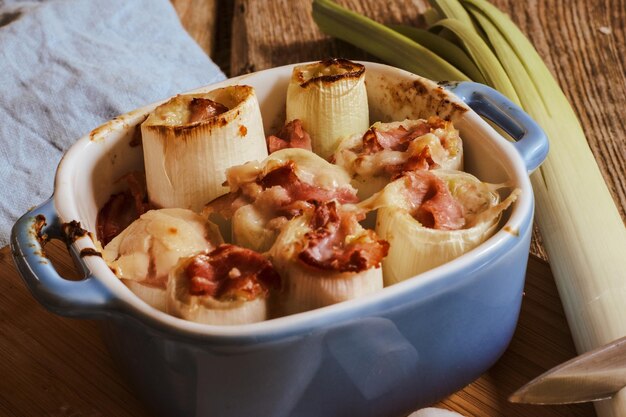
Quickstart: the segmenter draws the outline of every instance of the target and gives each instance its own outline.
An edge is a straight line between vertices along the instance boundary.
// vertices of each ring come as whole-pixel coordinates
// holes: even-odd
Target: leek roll
[[[266,157],[267,152],[261,115],[254,89],[249,86],[239,85],[217,89],[208,93],[188,95],[178,95],[155,109],[141,125],[147,186],[149,199],[157,207],[177,207],[200,211],[205,204],[229,190],[221,184],[225,181],[224,171],[231,166]]]
[[[301,65],[294,68],[287,92],[286,107],[286,117],[288,122],[300,118],[305,131],[310,135],[313,151],[325,159],[331,157],[341,140],[356,133],[363,133],[369,126],[369,114],[367,96],[365,84],[365,66],[343,59],[330,59],[316,63]]]
[[[148,211],[132,223],[106,245],[102,253],[103,258],[116,275],[138,296],[148,304],[165,312],[167,280],[170,270],[181,257],[187,257],[197,253],[212,249],[223,241],[216,227],[198,214],[184,209],[162,209]]]
[[[290,219],[315,203],[336,199],[341,203],[353,203],[357,201],[356,191],[350,184],[350,178],[343,169],[326,161],[310,151],[294,148],[289,148],[274,152],[262,162],[253,162],[230,168],[226,175],[230,193],[208,204],[203,213],[218,221],[222,218],[232,219],[232,237],[235,244],[261,252],[265,252],[272,246],[282,226]]]
[[[361,204],[363,208],[371,209],[378,208],[376,227],[376,231],[381,238],[389,241],[390,246],[389,255],[383,261],[383,271],[386,285],[390,285],[414,276],[452,260],[482,243],[496,231],[502,212],[515,201],[520,191],[516,188],[501,202],[497,190],[503,186],[484,183],[470,174],[458,171],[440,170],[406,172],[404,176],[387,185],[383,190]]]
[[[362,217],[359,211],[348,209],[348,205],[340,206],[335,200],[307,210],[301,215],[293,218],[283,229],[269,252],[270,258],[274,266],[283,279],[283,300],[280,304],[284,314],[291,314],[305,311],[372,294],[383,288],[381,261],[386,255],[389,247],[387,242],[379,239],[372,230],[363,229],[359,223]]]
[[[352,184],[359,190],[359,198],[364,199],[379,191],[392,179],[406,171],[436,169],[463,170],[463,152],[462,141],[458,132],[450,121],[446,121],[436,116],[432,116],[427,120],[422,119],[385,123],[377,122],[363,135],[354,135],[343,140],[333,158],[335,163],[345,168],[353,178]]]
[[[167,290],[167,313],[198,323],[220,325],[232,325],[259,322],[269,318],[270,307],[268,303],[271,289],[280,289],[280,278],[269,261],[260,254],[247,249],[228,244],[222,244],[213,251],[182,259],[171,272]]]

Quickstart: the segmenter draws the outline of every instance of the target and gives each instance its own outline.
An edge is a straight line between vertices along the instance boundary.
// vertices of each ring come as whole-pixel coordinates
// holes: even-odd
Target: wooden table
[[[101,342],[94,322],[60,318],[44,310],[29,294],[20,280],[10,257],[10,250],[5,246],[0,254],[0,416],[96,417],[101,416],[149,416],[118,372]],[[622,0],[574,0],[567,2],[544,0],[517,2],[513,0],[492,0],[496,5],[509,13],[531,39],[561,84],[582,121],[590,145],[623,216],[626,208],[626,130],[623,113],[626,106],[626,2]],[[185,27],[229,76],[280,65],[330,56],[340,56],[356,59],[373,59],[344,43],[331,40],[320,33],[310,18],[310,1],[304,0],[172,0]],[[527,381],[553,366],[574,356],[575,351],[540,237],[535,234],[529,260],[524,299],[518,328],[509,348],[497,364],[475,382],[437,405],[470,416],[544,417],[553,416],[594,416],[591,404],[552,407],[513,405],[506,401],[507,396]],[[422,24],[421,14],[425,9],[425,2],[405,0],[341,0],[340,2],[381,22]],[[46,250],[63,276],[79,277],[62,245],[52,243]]]

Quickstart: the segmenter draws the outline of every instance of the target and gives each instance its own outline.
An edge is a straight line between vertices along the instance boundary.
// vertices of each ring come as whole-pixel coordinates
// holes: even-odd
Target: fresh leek
[[[359,14],[342,7],[329,0],[314,0],[313,5],[313,18],[323,32],[353,44],[362,49],[379,57],[392,64],[434,80],[468,80],[467,76],[446,61],[423,46],[387,27]]]
[[[433,29],[447,29],[460,39],[462,45],[481,72],[487,83],[500,91],[515,102],[518,102],[517,94],[507,74],[498,59],[484,41],[477,33],[472,31],[472,27],[458,20],[445,18],[433,25]]]
[[[406,25],[389,25],[390,28],[400,33],[414,41],[426,47],[431,51],[439,55],[444,59],[456,67],[473,80],[478,82],[487,83],[479,69],[463,50],[452,42],[429,31],[422,29]]]
[[[436,169],[428,171],[413,171],[390,183],[380,192],[359,204],[366,209],[378,209],[376,223],[376,234],[390,243],[388,255],[383,261],[383,273],[385,286],[392,285],[450,261],[481,244],[494,233],[501,215],[518,197],[519,189],[513,190],[505,200],[501,201],[497,190],[503,186],[484,183],[468,173],[460,171]],[[440,218],[451,224],[438,225],[436,220],[428,209],[424,211],[427,215],[420,217],[419,212],[435,200],[448,197],[449,207],[460,207],[456,217]],[[409,259],[407,253],[413,254]]]

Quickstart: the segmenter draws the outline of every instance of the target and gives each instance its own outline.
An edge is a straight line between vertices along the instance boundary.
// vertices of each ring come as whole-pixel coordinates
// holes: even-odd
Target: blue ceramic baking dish
[[[121,185],[115,181],[120,175],[143,167],[142,146],[132,146],[135,128],[158,103],[116,118],[77,141],[58,166],[53,198],[24,215],[14,226],[11,242],[16,265],[34,297],[49,310],[68,317],[101,319],[105,343],[149,408],[161,416],[402,416],[415,409],[432,403],[467,385],[487,370],[504,352],[514,332],[520,308],[531,233],[534,202],[528,174],[539,166],[547,154],[548,142],[542,131],[525,113],[494,90],[476,83],[441,85],[386,65],[364,62],[372,122],[424,117],[435,114],[452,119],[464,140],[465,169],[486,182],[512,184],[523,192],[506,214],[497,233],[480,246],[453,261],[385,289],[375,295],[303,313],[254,324],[218,327],[188,322],[153,309],[134,295],[94,252],[92,232],[71,242],[70,251],[86,277],[81,281],[67,281],[58,274],[42,252],[42,236],[67,240],[65,224],[76,221],[86,230],[94,232],[97,211]],[[238,77],[196,91],[206,91],[234,83],[254,86],[261,106],[266,132],[283,122],[286,89],[293,65]],[[489,119],[516,141],[506,140],[479,116]]]

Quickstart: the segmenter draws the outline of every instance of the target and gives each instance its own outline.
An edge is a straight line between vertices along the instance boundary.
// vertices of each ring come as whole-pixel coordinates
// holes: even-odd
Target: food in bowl
[[[148,206],[161,209],[145,213],[105,247],[104,258],[115,273],[142,299],[166,312],[185,319],[214,324],[238,324],[298,313],[377,293],[386,285],[391,285],[448,262],[480,244],[494,233],[502,212],[516,199],[519,190],[515,190],[501,202],[496,188],[458,170],[463,166],[463,142],[452,122],[434,115],[424,118],[362,125],[353,113],[369,115],[363,65],[344,60],[330,60],[294,67],[286,98],[286,119],[281,131],[267,137],[267,149],[249,145],[258,143],[258,136],[243,138],[240,131],[227,126],[247,122],[246,132],[264,132],[254,88],[240,84],[197,95],[179,95],[153,110],[141,126],[146,174]],[[247,260],[265,259],[281,279],[270,298],[265,284],[253,280],[255,270],[241,277],[242,265],[218,272],[214,264],[215,244],[191,245],[177,252],[158,252],[145,239],[160,242],[167,237],[156,240],[144,223],[161,210],[186,210],[191,204],[214,235],[206,242],[227,242],[234,253],[248,253]],[[205,288],[222,286],[230,279],[257,289],[253,298],[228,296],[230,304],[214,298],[215,294],[194,290],[201,281]],[[142,260],[141,280],[128,281],[128,259]],[[309,103],[319,102],[322,93],[333,111],[332,116],[311,118],[321,110]],[[237,318],[225,318],[214,311],[235,310],[234,301],[246,314],[234,313]],[[213,175],[208,188],[195,177],[207,177],[207,172]],[[231,158],[231,149],[244,146],[247,151]],[[167,272],[158,258],[167,254]],[[197,154],[194,142],[200,143],[204,153]],[[230,236],[221,236],[214,221]],[[363,222],[368,214],[376,226]],[[236,113],[230,120],[223,117],[236,109]],[[172,232],[172,240],[181,238]]]
[[[206,202],[224,193],[225,170],[229,167],[266,156],[265,138],[259,105],[253,88],[244,84],[216,89],[202,94],[177,95],[151,112],[141,126],[141,131],[148,196],[156,207],[176,207],[200,211]]]
[[[368,295],[317,309],[258,322],[234,325],[211,325],[178,318],[150,307],[131,292],[104,262],[88,233],[75,234],[69,247],[88,277],[81,281],[68,281],[59,276],[40,250],[45,236],[68,240],[64,225],[77,225],[95,234],[98,214],[112,195],[121,194],[119,200],[133,207],[133,193],[128,191],[126,173],[143,170],[143,152],[136,139],[139,126],[158,104],[152,104],[114,119],[79,140],[66,154],[57,171],[54,197],[25,215],[15,226],[12,241],[14,259],[22,277],[37,300],[55,313],[73,317],[98,318],[106,345],[140,397],[156,416],[215,416],[234,417],[244,415],[285,416],[400,416],[437,401],[466,385],[486,371],[505,350],[513,334],[521,305],[533,215],[533,195],[528,175],[546,153],[547,141],[538,127],[509,102],[489,88],[471,82],[446,87],[390,66],[363,62],[371,122],[426,119],[433,115],[452,122],[463,139],[464,170],[485,182],[522,189],[520,195],[503,214],[495,234],[475,248],[447,263]],[[245,84],[255,88],[266,133],[279,132],[284,125],[286,93],[294,65],[241,76],[188,93],[200,94],[223,87]],[[462,101],[466,101],[518,140],[510,144]]]
[[[376,122],[364,133],[360,133],[349,136],[342,140],[333,155],[333,161],[347,171],[352,176],[352,183],[358,190],[359,198],[364,199],[379,191],[394,178],[404,172],[437,168],[463,170],[463,152],[462,141],[452,122],[433,115],[426,119],[397,121],[388,123]]]
[[[285,281],[283,314],[291,314],[305,311],[372,294],[383,288],[383,275],[380,262],[387,254],[389,246],[387,242],[378,238],[373,230],[364,229],[358,221],[364,219],[364,214],[347,205],[342,205],[336,200],[317,203],[303,210],[302,214],[294,217],[283,227],[276,241],[267,254]]]
[[[270,262],[260,254],[251,250],[228,244],[223,244],[211,251],[198,253],[187,258],[183,258],[171,269],[167,289],[167,311],[179,317],[200,323],[223,325],[233,325],[251,323],[265,320],[270,317],[270,307],[268,301],[271,297],[271,291],[280,288],[281,279]]]
[[[284,224],[291,218],[317,203],[334,200],[341,204],[358,202],[356,191],[350,184],[350,178],[343,169],[326,161],[312,152],[297,148],[287,148],[273,152],[263,161],[252,161],[245,164],[232,167],[226,173],[229,192],[207,204],[203,210],[203,214],[219,222],[230,220],[232,228],[232,240],[236,243],[263,253],[270,249]]]
[[[170,272],[180,258],[194,255],[201,252],[213,249],[223,241],[216,227],[198,214],[190,210],[178,208],[168,208],[156,210],[149,210],[124,229],[107,244],[102,252],[102,256],[112,270],[134,293],[151,306],[166,312],[166,292]]]
[[[304,129],[311,137],[312,148],[315,153],[326,159],[330,157],[336,149],[338,144],[343,138],[366,130],[370,123],[365,80],[365,66],[345,59],[328,59],[323,61],[295,66],[292,72],[286,96],[286,121],[300,120]]]
[[[452,260],[482,243],[495,232],[502,213],[517,199],[520,189],[514,189],[502,202],[497,190],[504,185],[488,184],[465,172],[448,170],[433,170],[423,171],[417,170],[408,172],[401,177],[388,184],[382,191],[362,203],[362,206],[378,210],[375,230],[382,239],[386,239],[390,246],[389,254],[383,261],[383,271],[386,285],[391,285],[414,276]]]

